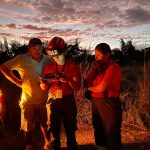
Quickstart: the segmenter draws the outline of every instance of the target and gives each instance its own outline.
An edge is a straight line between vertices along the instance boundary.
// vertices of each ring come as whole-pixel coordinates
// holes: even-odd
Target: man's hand
[[[60,82],[67,83],[67,80],[65,78],[61,77],[59,79]]]
[[[99,61],[93,61],[91,68],[95,69],[99,69],[101,65],[101,62]]]
[[[46,82],[42,82],[44,81],[40,82],[40,85],[41,89],[45,91],[46,90],[49,88],[49,84]]]

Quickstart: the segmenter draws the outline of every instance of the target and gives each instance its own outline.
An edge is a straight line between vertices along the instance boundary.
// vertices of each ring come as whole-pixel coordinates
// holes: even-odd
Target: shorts
[[[47,128],[47,123],[46,125],[47,119],[47,115],[46,104],[44,103],[40,104],[26,104],[22,106],[21,107],[21,130],[28,131],[32,130],[34,126],[35,122],[35,119],[38,118],[40,123],[41,127]]]

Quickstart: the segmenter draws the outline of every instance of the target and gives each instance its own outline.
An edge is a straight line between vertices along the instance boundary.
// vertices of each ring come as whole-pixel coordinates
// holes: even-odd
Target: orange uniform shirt
[[[107,97],[118,97],[120,94],[120,83],[122,75],[122,73],[121,69],[119,65],[113,62],[111,61],[113,60],[110,60],[107,68],[105,72],[106,73],[100,73],[93,82],[93,86],[96,85],[100,84],[103,81],[108,82],[110,85],[109,89],[107,91]],[[94,97],[101,98],[105,97],[105,93],[103,92],[92,92],[92,96]]]
[[[66,63],[65,67],[64,68],[64,72],[63,70],[65,78],[70,82],[77,85],[77,89],[79,89],[81,84],[81,76],[80,69],[77,64],[74,63],[69,60]],[[62,65],[58,65],[56,69],[56,63],[50,63],[52,64],[47,64],[44,69],[43,71],[43,75],[45,76],[47,75],[55,72],[55,74],[58,70],[59,73],[62,73],[63,67]],[[62,94],[63,96],[68,95],[74,93],[74,90],[67,81],[67,83],[60,82],[60,89],[62,89]],[[58,82],[53,82],[55,83],[50,84],[50,88],[53,88],[58,87]]]

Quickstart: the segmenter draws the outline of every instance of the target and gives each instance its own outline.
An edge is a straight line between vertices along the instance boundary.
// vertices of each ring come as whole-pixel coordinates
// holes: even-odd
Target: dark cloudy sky
[[[74,42],[76,38],[79,38],[79,41],[81,41],[80,46],[85,48],[94,47],[101,42],[107,42],[113,48],[120,47],[120,38],[122,38],[126,41],[132,39],[133,43],[136,47],[146,47],[150,45],[150,0],[0,0],[0,35],[1,41],[5,37],[10,40],[18,40],[21,42],[26,42],[32,37],[39,37],[42,41],[46,40],[50,40],[54,36],[60,36],[64,38],[68,43]]]

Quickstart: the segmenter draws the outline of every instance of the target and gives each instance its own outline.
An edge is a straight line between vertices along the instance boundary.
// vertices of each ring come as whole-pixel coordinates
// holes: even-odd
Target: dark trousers
[[[92,98],[92,110],[93,124],[95,141],[96,145],[101,146],[107,147],[107,150],[121,150],[121,130],[122,116],[122,112],[121,103],[119,99],[120,98]]]
[[[77,129],[77,118],[76,120],[77,114],[77,109],[75,99],[73,94],[70,95],[66,96],[65,96],[61,99],[55,100],[55,101],[51,103],[51,113],[50,118],[51,122],[50,125],[50,129],[53,135],[54,139],[54,149],[58,149],[61,145],[60,144],[60,137],[61,123],[61,119],[63,122],[67,138],[67,145],[69,150],[75,150],[77,146],[76,137],[75,138],[75,133]]]

